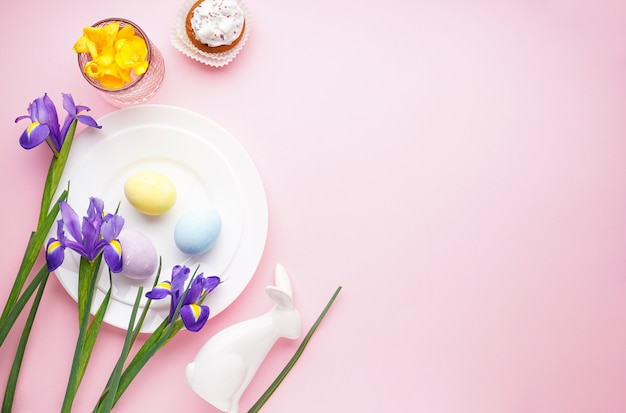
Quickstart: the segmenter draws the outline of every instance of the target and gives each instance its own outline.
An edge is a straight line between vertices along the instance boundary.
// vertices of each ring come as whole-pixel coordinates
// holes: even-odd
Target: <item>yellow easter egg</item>
[[[143,214],[150,215],[160,215],[165,213],[175,204],[177,195],[175,186],[168,177],[158,172],[150,170],[146,170],[135,173],[125,181],[124,188],[125,195],[130,204]]]

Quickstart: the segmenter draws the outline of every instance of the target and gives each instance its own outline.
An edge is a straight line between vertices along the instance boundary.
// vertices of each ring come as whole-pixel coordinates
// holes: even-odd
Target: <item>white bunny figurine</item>
[[[277,264],[275,272],[275,286],[266,286],[266,292],[275,304],[271,310],[262,316],[247,320],[228,327],[211,337],[198,352],[193,362],[188,364],[185,371],[188,384],[200,397],[222,411],[230,413],[238,413],[240,398],[270,350],[280,337],[295,339],[301,335],[302,327],[301,318],[293,303],[291,284],[287,273],[282,264]]]

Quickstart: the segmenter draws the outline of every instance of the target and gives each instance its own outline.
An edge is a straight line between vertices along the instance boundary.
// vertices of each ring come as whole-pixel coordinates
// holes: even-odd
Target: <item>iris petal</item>
[[[98,221],[102,220],[103,213],[104,209],[104,202],[101,198],[91,197],[90,199],[89,206],[87,211],[87,215],[90,221]]]
[[[27,119],[31,119],[31,116],[29,115],[21,115],[16,118],[14,122],[16,123],[22,120]]]
[[[82,114],[79,114],[83,107],[75,105],[70,94],[63,94],[63,103],[64,107],[68,113],[62,128],[60,128],[58,114],[54,104],[46,93],[41,97],[37,98],[30,103],[28,107],[28,115],[23,115],[16,118],[15,122],[28,118],[33,123],[25,133],[20,136],[20,143],[25,149],[30,149],[46,141],[53,150],[56,156],[60,152],[71,123],[80,116],[86,116]],[[94,125],[95,121],[88,117],[79,121],[93,127],[100,127]]]
[[[66,111],[71,117],[76,117],[77,115],[77,108],[71,95],[71,94],[62,93],[62,103],[63,107]]]
[[[208,294],[212,291],[219,285],[221,281],[219,277],[215,276],[209,276],[211,277],[206,277],[204,280],[204,293]]]
[[[100,223],[91,221],[87,217],[83,217],[82,232],[83,245],[84,245],[88,255],[87,258],[92,261],[97,255],[101,251],[99,251],[105,244],[100,242]]]
[[[195,332],[199,331],[205,324],[208,320],[210,311],[208,306],[201,306],[197,304],[189,304],[191,305],[186,305],[181,308],[180,313],[181,318],[186,329],[190,331]]]
[[[203,291],[203,280],[202,273],[193,279],[184,300],[183,305],[187,305],[192,304],[197,302],[201,295]]]
[[[190,269],[185,266],[176,265],[172,270],[172,291],[179,293],[184,290],[185,283],[190,273]]]
[[[146,294],[146,297],[153,299],[160,299],[171,295],[169,321],[173,323],[176,310],[180,304],[180,310],[179,315],[186,329],[193,332],[197,332],[204,326],[208,319],[210,314],[210,309],[208,306],[199,304],[198,301],[202,298],[204,294],[214,289],[220,282],[219,277],[203,277],[202,272],[193,278],[189,287],[183,303],[179,302],[185,287],[185,283],[190,273],[190,269],[183,265],[177,265],[172,270],[172,281],[165,281],[156,285],[154,289]]]
[[[50,126],[55,125],[58,127],[58,117],[56,109],[53,102],[47,94],[42,97],[37,99],[33,102],[31,115],[34,121],[35,120]]]
[[[100,129],[102,128],[102,126],[98,124],[96,120],[92,117],[87,115],[78,115],[77,118],[79,122],[88,126],[93,127]]]
[[[30,109],[32,120],[37,121],[48,126],[49,130],[49,137],[56,150],[59,151],[63,142],[63,139],[60,135],[60,130],[57,112],[54,104],[47,94],[44,94],[44,96],[33,101]]]
[[[26,149],[31,149],[37,146],[43,142],[50,134],[50,130],[47,125],[36,121],[32,123],[28,127],[22,134],[19,141],[21,146]]]
[[[110,269],[112,273],[117,273],[121,272],[123,263],[122,258],[122,251],[121,246],[118,240],[113,240],[106,244],[103,251],[104,259]]]
[[[61,243],[61,242],[51,237],[47,244],[46,251],[46,260],[49,272],[53,271],[59,267],[63,263],[64,259],[64,248]]]
[[[66,240],[63,244],[65,248],[68,248],[76,252],[82,256],[90,260],[92,260],[93,254],[85,248],[85,246],[80,242],[73,241],[68,239],[66,239]]]
[[[57,238],[63,245],[65,244],[67,240],[63,229],[63,224],[64,226],[63,220],[58,220],[57,223]]]
[[[171,284],[168,280],[157,284],[152,290],[145,294],[146,297],[152,299],[162,299],[170,295],[171,295]]]
[[[122,216],[115,215],[111,214],[107,214],[104,219],[101,229],[102,236],[104,240],[109,241],[118,237],[123,227],[125,222]]]
[[[80,242],[82,239],[81,230],[78,216],[76,213],[68,203],[62,200],[59,205],[63,222],[68,230],[74,241]]]
[[[81,113],[91,110],[89,107],[82,105],[76,105],[71,94],[62,93],[63,102],[63,106],[67,113],[67,117],[65,118],[64,123],[60,131],[60,135],[63,141],[64,141],[70,127],[74,120],[78,120],[79,122],[88,126],[100,129],[102,127],[90,116]]]
[[[89,259],[95,258],[105,243],[99,243],[101,232],[103,217],[104,202],[99,198],[91,197],[87,211],[87,216],[83,218],[82,230],[83,242],[87,250],[91,251],[93,257]],[[110,238],[106,241],[109,241],[113,238]]]

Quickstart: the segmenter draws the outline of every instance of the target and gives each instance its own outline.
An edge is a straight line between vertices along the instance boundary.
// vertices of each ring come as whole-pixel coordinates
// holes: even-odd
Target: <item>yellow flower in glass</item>
[[[137,36],[132,26],[128,25],[120,27],[120,22],[114,22],[101,27],[84,27],[83,35],[75,44],[73,48],[76,53],[89,53],[91,60],[84,66],[84,72],[88,77],[98,80],[103,87],[110,89],[119,89],[134,80],[133,75],[139,76],[145,73],[149,64],[147,60],[148,50],[146,42],[142,37]]]

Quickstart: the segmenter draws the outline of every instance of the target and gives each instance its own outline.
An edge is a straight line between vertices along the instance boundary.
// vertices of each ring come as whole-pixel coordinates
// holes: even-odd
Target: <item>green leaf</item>
[[[36,295],[34,299],[21,335],[10,372],[5,391],[2,407],[2,413],[11,413],[15,392],[24,355],[34,320],[45,288],[49,273],[46,271],[43,278],[39,284],[38,282],[39,287]]]
[[[324,309],[310,329],[293,356],[274,381],[263,394],[259,399],[251,408],[247,413],[257,413],[269,399],[282,382],[298,360],[302,354],[308,343],[324,317],[334,302],[342,287],[339,286],[329,301]]]
[[[2,314],[0,317],[0,326],[3,326],[9,313],[18,300],[23,287],[28,277],[32,271],[34,265],[41,251],[52,226],[56,220],[59,213],[59,201],[67,199],[67,190],[64,190],[57,200],[57,201],[36,232],[31,233],[22,261],[7,300]]]
[[[16,320],[21,313],[24,307],[38,286],[47,279],[49,273],[47,270],[47,265],[44,264],[12,308],[6,315],[0,326],[0,346],[1,346],[9,333]]]

